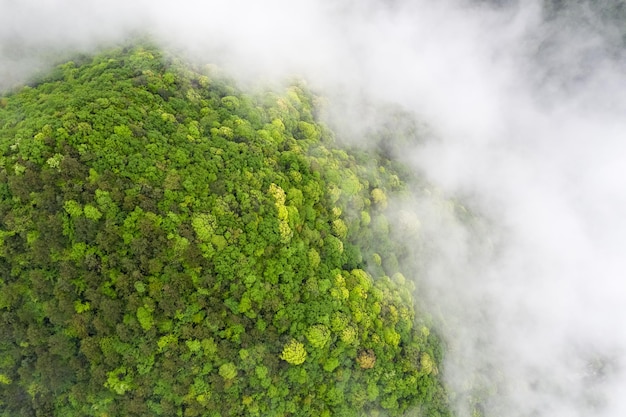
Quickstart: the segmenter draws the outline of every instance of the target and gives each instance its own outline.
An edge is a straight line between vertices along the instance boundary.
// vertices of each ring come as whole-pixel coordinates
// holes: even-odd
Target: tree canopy
[[[243,93],[233,82],[214,72],[199,70],[148,45],[134,45],[79,58],[56,67],[50,75],[0,97],[0,416],[310,416],[398,415],[415,406],[429,416],[449,416],[446,393],[437,371],[442,359],[442,343],[414,309],[411,284],[400,272],[385,219],[388,196],[403,189],[398,177],[376,153],[351,153],[335,145],[332,132],[317,120],[316,98],[299,83],[278,92]]]

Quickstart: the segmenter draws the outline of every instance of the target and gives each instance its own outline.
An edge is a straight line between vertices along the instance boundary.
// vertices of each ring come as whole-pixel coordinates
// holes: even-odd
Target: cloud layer
[[[87,51],[123,39],[133,32],[149,31],[159,40],[201,62],[215,62],[245,81],[256,80],[273,81],[296,74],[329,98],[335,126],[358,142],[381,123],[390,123],[378,103],[401,108],[428,126],[429,139],[403,144],[397,151],[405,161],[435,184],[444,196],[457,198],[483,219],[473,226],[458,221],[448,208],[425,198],[401,210],[419,216],[429,255],[420,282],[420,297],[439,319],[450,348],[445,374],[459,394],[459,415],[469,415],[473,399],[469,386],[484,387],[484,414],[504,416],[625,416],[626,362],[626,274],[626,174],[623,161],[626,154],[626,104],[623,50],[619,30],[607,23],[606,14],[585,4],[552,14],[540,1],[516,3],[408,0],[321,1],[158,1],[0,0],[0,89],[11,87],[71,51]],[[424,251],[414,255],[423,263]]]

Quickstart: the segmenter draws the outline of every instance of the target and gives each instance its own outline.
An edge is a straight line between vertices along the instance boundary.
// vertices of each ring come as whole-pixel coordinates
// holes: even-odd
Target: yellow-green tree
[[[293,365],[299,365],[303,363],[306,359],[307,353],[303,344],[294,339],[293,338],[290,342],[285,345],[281,354],[280,358]]]
[[[306,337],[313,347],[320,349],[327,347],[329,344],[331,339],[331,335],[330,331],[327,326],[322,324],[318,324],[310,327],[306,333]]]

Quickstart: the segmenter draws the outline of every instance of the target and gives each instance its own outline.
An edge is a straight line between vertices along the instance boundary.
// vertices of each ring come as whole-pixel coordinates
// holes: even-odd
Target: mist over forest
[[[340,156],[334,177],[358,171],[368,181],[392,188],[394,168],[406,182],[399,194],[389,192],[385,204],[390,243],[398,252],[403,276],[415,286],[412,296],[426,318],[401,337],[441,361],[439,373],[420,364],[413,376],[443,383],[454,416],[623,416],[626,412],[626,331],[622,322],[626,314],[626,259],[622,253],[626,243],[626,177],[624,170],[626,119],[625,73],[626,3],[620,0],[587,1],[446,0],[290,1],[156,1],[0,0],[0,97],[18,94],[23,83],[35,89],[56,65],[125,45],[131,39],[147,39],[174,58],[231,77],[241,103],[248,103],[246,94],[272,88],[292,92],[266,101],[268,115],[297,94],[300,118],[292,122],[296,139],[326,138],[322,125],[327,126],[339,146],[366,155],[384,155],[365,170],[369,162]],[[305,360],[300,345],[286,343],[280,359],[291,364]],[[328,208],[328,234],[343,239],[339,220],[350,222]],[[274,210],[298,199],[273,187],[275,196],[265,202]],[[373,218],[381,195],[355,193]],[[300,342],[325,347],[326,330],[318,327]],[[81,207],[63,206],[67,216],[100,218],[83,203]],[[383,407],[382,413],[400,409],[406,397],[406,415],[416,415],[404,390],[397,407]],[[345,351],[365,364],[373,355],[356,347]],[[155,330],[146,315],[135,324],[147,332]],[[218,369],[221,379],[232,380],[231,365]],[[320,367],[334,370],[332,358],[321,357]],[[123,377],[108,384],[125,393]],[[192,236],[201,236],[204,225],[196,221]],[[342,263],[329,255],[329,270]],[[194,75],[184,81],[194,85],[201,79]],[[335,158],[340,151],[325,143]],[[437,383],[432,382],[432,392],[440,393]],[[284,216],[276,219],[285,231]],[[431,340],[421,328],[432,329]],[[118,129],[116,135],[132,134]],[[297,84],[302,90],[287,90]]]

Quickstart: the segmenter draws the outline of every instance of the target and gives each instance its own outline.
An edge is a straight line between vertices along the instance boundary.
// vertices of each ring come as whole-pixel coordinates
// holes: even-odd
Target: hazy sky
[[[170,1],[0,0],[0,88],[8,87],[44,67],[48,61],[72,51],[86,51],[121,40],[134,31],[150,31],[157,39],[201,62],[216,62],[243,80],[273,81],[296,74],[328,97],[336,127],[358,141],[386,117],[376,103],[399,106],[428,126],[429,140],[403,147],[400,153],[406,162],[426,175],[443,196],[453,196],[484,218],[484,225],[472,229],[455,221],[444,203],[426,199],[402,208],[403,212],[420,218],[421,232],[430,249],[419,292],[430,309],[442,318],[442,329],[450,347],[445,370],[448,382],[462,394],[470,384],[481,384],[493,393],[485,413],[500,416],[622,416],[626,415],[626,226],[626,74],[619,32],[600,20],[591,8],[584,6],[564,12],[548,22],[540,2],[531,0],[496,7],[485,1],[267,0]],[[460,395],[459,415],[467,415],[468,398]]]

